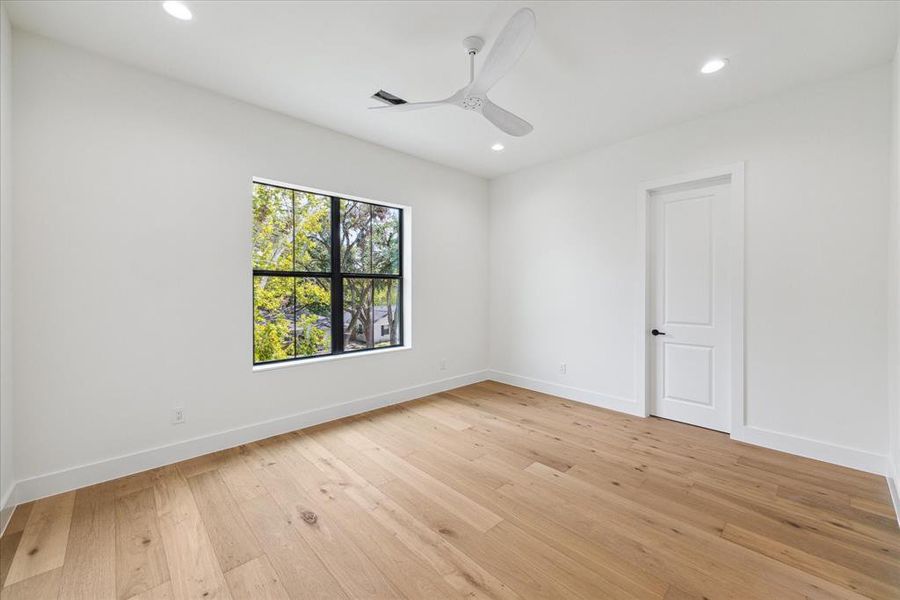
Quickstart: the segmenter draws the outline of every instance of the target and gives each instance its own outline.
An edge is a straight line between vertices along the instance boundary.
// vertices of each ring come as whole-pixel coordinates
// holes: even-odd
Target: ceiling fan
[[[523,8],[516,12],[507,23],[494,43],[477,77],[475,75],[475,56],[484,47],[484,42],[481,38],[473,36],[465,39],[464,44],[470,60],[470,79],[467,85],[445,99],[425,102],[408,102],[381,89],[371,97],[387,105],[369,108],[374,110],[405,111],[422,109],[445,105],[451,105],[479,113],[505,133],[515,136],[524,136],[532,131],[533,127],[530,123],[493,103],[487,96],[487,92],[503,77],[507,74],[529,45],[534,34],[536,23],[535,15],[529,8]]]

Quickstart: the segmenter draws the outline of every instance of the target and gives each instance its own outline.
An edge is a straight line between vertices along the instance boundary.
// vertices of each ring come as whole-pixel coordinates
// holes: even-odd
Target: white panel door
[[[727,244],[729,185],[712,185],[698,189],[655,193],[651,194],[650,231],[649,332],[651,414],[721,431],[729,431],[730,328]]]

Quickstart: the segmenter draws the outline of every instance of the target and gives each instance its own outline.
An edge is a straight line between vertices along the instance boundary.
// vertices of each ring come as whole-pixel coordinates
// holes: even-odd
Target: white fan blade
[[[477,77],[468,90],[468,95],[475,96],[482,96],[508,72],[528,47],[535,32],[536,20],[534,12],[527,8],[523,8],[516,12],[510,19],[494,43]]]
[[[483,105],[482,110],[483,116],[505,133],[513,136],[520,137],[528,134],[533,130],[533,126],[525,120],[506,110],[498,106],[486,98]]]
[[[400,112],[418,110],[448,104],[448,100],[439,100],[441,101],[418,102],[409,102],[400,104],[369,107],[369,110],[387,110],[395,112]]]

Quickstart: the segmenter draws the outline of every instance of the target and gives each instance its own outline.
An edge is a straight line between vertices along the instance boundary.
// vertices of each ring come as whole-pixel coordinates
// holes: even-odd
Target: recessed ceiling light
[[[505,148],[503,144],[499,143],[496,143],[491,146],[492,151],[499,152],[501,151]]]
[[[712,74],[717,72],[723,69],[727,64],[729,60],[722,58],[716,58],[708,61],[703,65],[700,71],[704,74]]]
[[[182,2],[175,0],[168,0],[162,3],[162,7],[168,14],[177,19],[185,21],[188,21],[192,19],[192,14],[189,8]]]

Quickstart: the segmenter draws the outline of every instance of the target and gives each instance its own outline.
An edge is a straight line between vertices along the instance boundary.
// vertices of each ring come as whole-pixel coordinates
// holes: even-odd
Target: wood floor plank
[[[370,458],[385,468],[393,471],[396,475],[424,494],[434,497],[437,502],[443,505],[449,510],[456,512],[464,520],[483,533],[501,521],[500,517],[486,509],[469,500],[466,496],[444,484],[439,480],[399,457],[386,448],[380,446],[372,450],[365,451]]]
[[[249,468],[243,458],[247,448],[243,446],[232,449],[227,460],[223,461],[218,470],[236,502],[240,503],[266,494],[265,489]]]
[[[31,511],[4,585],[9,586],[39,574],[59,568],[64,563],[75,496],[75,492],[68,492],[37,501]]]
[[[753,550],[789,565],[794,566],[872,598],[889,598],[897,593],[897,588],[827,560],[822,559],[773,540],[728,523],[723,533],[723,538]]]
[[[467,429],[471,425],[463,420],[458,418],[450,412],[443,410],[438,406],[426,400],[417,402],[410,403],[405,407],[410,410],[453,430],[460,431]]]
[[[251,458],[255,463],[257,476],[284,513],[288,516],[295,528],[351,598],[382,598],[398,596],[397,591],[366,554],[359,549],[349,538],[342,525],[328,509],[321,493],[312,495],[301,481],[304,477],[314,477],[321,474],[311,464],[309,470],[300,471],[301,466],[292,460],[293,455],[290,451],[290,438],[285,437],[249,445]]]
[[[460,596],[433,568],[418,557],[406,551],[399,541],[372,518],[368,511],[354,502],[346,495],[345,490],[348,486],[353,486],[354,482],[342,476],[334,477],[334,470],[320,469],[315,464],[320,458],[311,436],[297,435],[290,448],[307,464],[309,469],[316,469],[319,476],[307,472],[300,479],[308,494],[318,494],[330,514],[342,523],[344,532],[391,582],[402,595],[408,598],[451,598]]]
[[[797,465],[789,466],[776,462],[746,456],[742,456],[737,459],[737,464],[743,471],[761,477],[766,477],[785,485],[794,485],[803,484],[814,487],[824,487],[830,490],[860,497],[864,497],[876,501],[890,501],[889,491],[871,481],[869,477],[861,478],[845,479],[839,476],[824,477],[820,474],[807,472]]]
[[[167,467],[160,472],[153,486],[159,520],[160,532],[164,545],[173,594],[176,600],[201,598],[210,599],[231,599],[220,567],[217,562],[208,533],[203,523],[188,484],[175,467]]]
[[[0,538],[0,590],[4,586],[7,575],[20,540],[22,536],[22,530],[10,534],[6,534]]]
[[[155,589],[170,580],[166,556],[159,525],[155,496],[152,487],[147,487],[116,499],[116,587],[118,600],[124,600]]]
[[[778,562],[764,559],[768,558],[724,542],[721,538],[710,535],[658,512],[645,509],[634,503],[620,499],[570,475],[561,473],[535,462],[528,470],[554,486],[555,490],[571,499],[585,497],[594,500],[589,504],[579,504],[577,511],[606,528],[615,528],[644,545],[664,554],[670,563],[679,564],[695,573],[703,571],[716,576],[716,584],[724,588],[767,597],[792,598],[819,598],[854,597],[853,591],[842,592],[835,586]],[[685,549],[702,545],[708,552],[690,554]],[[620,520],[614,524],[609,522],[610,514],[617,515]],[[756,577],[756,572],[767,572],[766,578]],[[574,505],[568,504],[571,511]]]
[[[742,499],[731,494],[724,493],[720,490],[713,490],[697,487],[691,493],[698,503],[703,503],[710,509],[726,516],[726,521],[766,536],[773,540],[827,560],[846,565],[866,575],[885,582],[897,582],[900,571],[896,560],[892,560],[887,556],[891,551],[890,547],[880,554],[868,548],[845,543],[822,534],[813,527],[799,523],[789,518],[781,520],[765,515],[766,509],[760,506],[748,506]]]
[[[265,556],[259,556],[226,572],[225,576],[234,600],[289,600],[290,598],[268,560]]]
[[[31,512],[35,503],[34,501],[21,504],[14,509],[6,528],[3,533],[4,536],[20,532],[24,529]]]
[[[438,465],[446,482],[458,489],[465,489],[468,495],[543,543],[578,561],[615,585],[637,597],[661,598],[668,587],[667,583],[657,578],[652,572],[643,570],[620,559],[616,552],[609,551],[591,542],[574,531],[568,530],[548,518],[546,514],[525,502],[518,502],[496,492],[492,484],[485,484],[490,480],[478,472],[502,473],[508,484],[527,477],[526,473],[512,474],[506,464],[492,456],[486,456],[474,461],[459,461],[446,456],[440,458],[430,454],[427,459]]]
[[[451,586],[467,598],[519,598],[515,592],[442,537],[387,496],[365,478],[365,473],[355,471],[315,440],[317,436],[303,436],[305,443],[297,446],[308,460],[338,483],[349,497],[362,508],[368,511],[383,528],[398,539],[405,547],[432,567]]]
[[[155,468],[130,475],[102,484],[112,487],[117,497],[127,496],[141,490],[147,489],[151,489],[163,470],[162,468]]]
[[[76,492],[65,560],[60,581],[59,599],[75,600],[112,600],[116,598],[116,522],[115,493],[110,487],[99,485],[80,489]]]
[[[377,420],[373,419],[374,427],[380,430],[390,437],[402,437],[409,441],[417,451],[423,440],[429,445],[440,448],[444,451],[454,453],[466,459],[473,459],[486,454],[489,450],[468,436],[461,436],[455,431],[411,411],[405,410],[398,410],[389,414],[381,415]]]
[[[368,506],[371,513],[385,529],[393,532],[410,551],[414,552],[439,572],[448,583],[468,598],[488,598],[505,599],[520,598],[514,590],[475,561],[430,529],[414,516],[371,486],[360,488],[347,489],[347,494],[362,506]]]
[[[7,586],[0,590],[0,600],[43,600],[56,599],[59,592],[59,583],[63,568],[59,567],[30,577]]]
[[[495,382],[483,382],[148,471],[18,507],[0,541],[0,600],[23,598],[149,600],[254,598],[331,599],[541,598],[683,600],[900,600],[900,532],[884,478],[731,440],[728,435],[661,419],[626,415]]]
[[[874,501],[869,499],[852,496],[850,500],[851,507],[884,517],[896,523],[896,515],[891,503],[880,501]]]
[[[680,589],[676,586],[670,586],[665,595],[663,600],[705,600],[700,596],[695,594],[691,594]]]
[[[224,450],[207,454],[191,459],[180,462],[176,465],[180,473],[185,479],[217,469],[228,461],[230,457],[230,450]]]
[[[300,536],[289,517],[285,515],[271,497],[267,494],[241,503],[240,507],[243,515],[266,551],[266,555],[283,586],[292,600],[308,600],[325,598],[348,599],[347,594],[306,542]]]
[[[334,427],[326,430],[304,433],[308,437],[317,441],[322,447],[326,448],[342,461],[347,466],[360,473],[366,473],[366,479],[376,484],[383,483],[394,479],[395,475],[390,471],[385,469],[362,453],[345,438],[346,429],[342,427]],[[362,436],[357,436],[356,440],[359,441]]]
[[[233,498],[218,470],[205,470],[196,475],[187,479],[202,519],[208,533],[220,567],[224,571],[228,571],[261,555],[262,551]]]
[[[384,493],[431,529],[505,582],[522,597],[552,599],[565,597],[588,598],[604,597],[611,598],[626,598],[630,596],[612,584],[605,586],[598,579],[588,575],[590,570],[570,560],[546,545],[537,544],[519,529],[502,521],[486,533],[480,532],[402,480],[396,480],[381,486]],[[530,549],[522,553],[517,547]],[[582,577],[571,577],[574,571]],[[502,537],[507,543],[499,542]]]
[[[129,600],[174,600],[174,595],[170,581],[167,581],[154,588],[150,589],[128,599]]]

